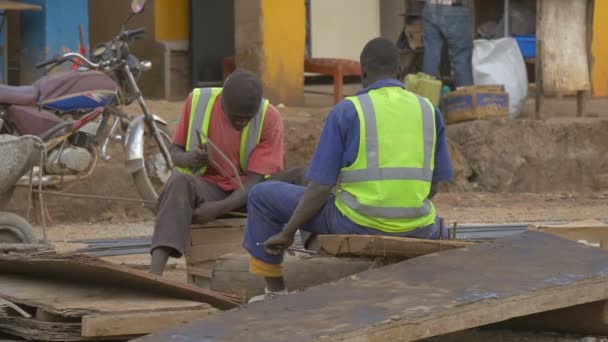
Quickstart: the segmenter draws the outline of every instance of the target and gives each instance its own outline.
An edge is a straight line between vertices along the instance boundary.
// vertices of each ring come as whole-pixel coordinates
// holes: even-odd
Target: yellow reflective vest
[[[197,147],[198,141],[196,135],[198,130],[208,136],[209,125],[214,105],[223,88],[199,88],[192,91],[190,116],[188,132],[185,150],[190,151]],[[247,125],[242,132],[240,145],[239,162],[242,171],[247,171],[247,167],[248,159],[251,153],[260,141],[263,126],[266,114],[269,104],[268,100],[262,99],[259,109],[256,115]],[[193,170],[178,167],[176,169],[180,172],[188,174],[192,174]],[[201,176],[206,172],[206,166],[200,170]],[[201,140],[205,143],[205,138],[201,136]]]
[[[385,87],[346,99],[354,103],[360,123],[360,139],[357,157],[352,165],[342,168],[336,198],[336,207],[355,223],[390,233],[400,233],[410,231],[434,223],[436,212],[434,205],[428,198],[430,191],[434,167],[436,135],[434,107],[428,100],[398,87]]]

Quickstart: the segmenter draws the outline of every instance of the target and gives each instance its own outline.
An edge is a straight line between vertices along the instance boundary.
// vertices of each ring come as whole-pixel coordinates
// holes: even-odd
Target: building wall
[[[264,25],[262,31],[263,35],[265,68],[262,78],[268,97],[290,104],[299,104],[302,99],[304,79],[304,71],[303,66],[305,50],[306,23],[305,2],[301,0],[263,0],[262,5],[262,14]]]
[[[74,0],[28,0],[27,3],[38,5],[42,7],[43,11],[23,11],[20,18],[21,30],[21,39],[22,57],[20,62],[21,68],[21,83],[25,84],[30,83],[41,76],[44,71],[35,69],[36,64],[57,54],[61,54],[71,51],[78,51],[80,43],[79,26],[82,25],[84,30],[84,44],[88,47],[88,32],[89,28],[88,13],[88,1]],[[67,62],[62,68],[69,68]]]
[[[380,0],[311,0],[310,8],[311,20],[311,48],[313,57],[323,57],[344,58],[358,60],[362,48],[370,39],[380,36]]]
[[[164,50],[160,44],[155,41],[155,1],[147,1],[145,11],[137,15],[127,24],[127,29],[132,29],[142,27],[146,27],[146,36],[142,39],[134,40],[130,45],[131,52],[141,60],[150,60],[153,66],[151,70],[143,73],[138,83],[145,97],[160,98],[164,96],[163,57]],[[122,24],[131,12],[130,5],[130,1],[122,0],[89,0],[89,11],[90,35],[91,45],[112,40],[120,31]]]
[[[188,40],[189,34],[189,7],[188,0],[154,0],[155,14],[155,38],[160,41],[165,40]]]
[[[594,15],[593,22],[592,45],[592,57],[591,70],[593,93],[594,96],[608,97],[608,44],[606,44],[606,38],[608,35],[608,26],[606,23],[606,18],[608,18],[608,1],[594,1]]]
[[[380,30],[381,36],[395,42],[398,40],[399,36],[403,29],[404,25],[404,18],[402,15],[406,10],[406,0],[380,0]]]

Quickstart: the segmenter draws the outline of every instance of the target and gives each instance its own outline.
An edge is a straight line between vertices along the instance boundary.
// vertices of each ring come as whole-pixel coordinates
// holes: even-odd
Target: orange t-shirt
[[[265,175],[275,174],[283,169],[283,158],[284,126],[279,112],[274,106],[269,105],[265,117],[259,144],[255,148],[250,155],[247,167],[249,172]],[[230,160],[238,170],[243,183],[246,181],[246,175],[240,168],[240,152],[241,132],[233,128],[221,107],[221,93],[216,99],[211,114],[208,133],[209,138]],[[223,191],[234,191],[238,186],[233,170],[225,160],[208,145],[207,147],[211,152],[214,162],[207,169],[202,178],[218,185]],[[175,133],[173,137],[173,143],[180,146],[186,147],[191,109],[192,93],[187,99]]]

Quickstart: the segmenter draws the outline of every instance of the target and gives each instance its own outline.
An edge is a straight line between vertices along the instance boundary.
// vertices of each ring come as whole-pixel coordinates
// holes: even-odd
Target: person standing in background
[[[471,63],[473,47],[472,17],[466,0],[427,0],[423,13],[423,33],[424,49],[423,72],[439,78],[439,68],[441,60],[441,54],[444,40],[447,42],[455,78],[455,86],[460,87],[473,85],[472,67]]]

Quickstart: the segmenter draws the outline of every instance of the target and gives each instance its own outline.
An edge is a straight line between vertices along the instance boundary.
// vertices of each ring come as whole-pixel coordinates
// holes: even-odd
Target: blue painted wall
[[[79,50],[79,25],[83,25],[84,31],[84,42],[88,53],[88,1],[84,0],[27,0],[26,2],[41,6],[43,11],[25,11],[21,13],[21,45],[22,49],[21,72],[21,80],[23,84],[31,83],[42,75],[42,71],[35,68],[36,64],[57,54],[62,54],[66,52]],[[67,62],[62,68],[66,70],[70,68]]]

